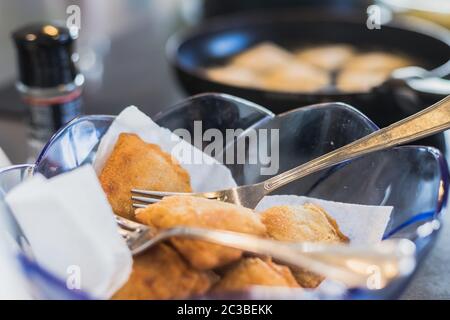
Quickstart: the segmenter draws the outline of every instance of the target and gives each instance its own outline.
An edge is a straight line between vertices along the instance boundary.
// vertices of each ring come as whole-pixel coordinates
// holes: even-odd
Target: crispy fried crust
[[[137,210],[136,215],[138,221],[154,227],[158,229],[163,229],[178,226],[190,226],[233,231],[240,232],[262,236],[265,235],[265,227],[261,222],[258,215],[251,210],[243,207],[224,202],[196,197],[186,196],[174,196],[165,198],[161,201],[151,205],[146,208]],[[178,238],[174,238],[170,240],[176,248],[195,268],[202,269],[211,269],[239,259],[242,253],[242,251],[200,241]]]
[[[367,53],[362,53],[355,56],[347,62],[344,66],[345,70],[360,70],[368,71],[383,70],[387,70],[392,71],[398,68],[406,67],[414,64],[409,58],[400,55],[384,52],[369,52]]]
[[[214,286],[213,291],[216,292],[233,291],[242,290],[255,285],[291,287],[299,287],[289,268],[274,263],[269,259],[265,260],[265,261],[259,258],[244,258],[228,270],[222,279]]]
[[[138,188],[158,191],[191,192],[190,178],[187,172],[168,154],[161,150],[159,146],[146,143],[135,134],[121,133],[117,142],[100,175],[100,182],[115,213],[126,218],[134,220],[134,210],[132,207],[130,190],[133,188]]]
[[[389,76],[391,72],[390,70],[377,70],[368,72],[364,70],[353,70],[344,70],[339,73],[337,77],[337,86],[340,91],[347,92],[364,92],[368,91],[377,86],[383,83]]]
[[[246,87],[260,87],[262,83],[259,74],[245,67],[240,66],[236,65],[230,65],[226,66],[206,69],[206,75],[212,80],[228,84],[241,86]]]
[[[321,89],[327,86],[331,83],[331,79],[328,73],[318,68],[308,64],[297,61],[284,66],[280,66],[267,74],[264,79],[264,88],[271,90],[290,92],[313,92]]]
[[[212,272],[195,270],[186,263],[176,251],[169,246],[164,244],[160,244],[141,255],[136,257],[133,266],[133,271],[128,281],[112,298],[116,300],[153,299],[180,299],[187,298],[193,295],[201,295],[207,292],[216,278]]]
[[[347,237],[340,231],[335,220],[328,216],[328,215],[321,207],[311,204],[306,204],[303,206],[277,206],[270,208],[263,212],[261,218],[267,229],[267,233],[272,238],[283,241],[306,241],[329,242],[343,242],[348,241]]]
[[[320,285],[320,283],[326,278],[303,268],[291,267],[292,274],[293,274],[299,285],[303,288],[315,288]]]
[[[309,63],[315,66],[323,69],[332,71],[339,68],[351,58],[354,54],[354,48],[351,46],[343,44],[336,44],[334,45],[329,45],[319,46],[301,49],[296,52],[296,57],[301,61]]]
[[[275,239],[283,241],[295,241],[326,242],[331,243],[348,242],[348,238],[340,231],[336,221],[332,218],[319,206],[312,204],[306,204],[302,206],[278,206],[270,208],[262,213],[262,221],[266,226],[268,235]],[[324,278],[307,270],[299,268],[291,268],[298,283],[305,288],[314,288],[318,286]]]
[[[231,65],[243,67],[256,72],[263,73],[287,64],[295,60],[295,56],[290,52],[275,44],[270,42],[263,42],[243,52],[232,58]]]

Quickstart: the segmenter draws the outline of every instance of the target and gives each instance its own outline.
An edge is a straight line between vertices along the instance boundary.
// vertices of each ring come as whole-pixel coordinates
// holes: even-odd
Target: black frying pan
[[[416,83],[422,77],[444,77],[450,75],[450,36],[449,31],[421,21],[399,20],[382,26],[381,30],[369,30],[366,25],[367,15],[360,13],[331,12],[323,10],[298,10],[263,12],[256,12],[217,18],[174,36],[168,41],[167,52],[170,61],[184,89],[190,94],[205,92],[222,92],[241,97],[260,104],[276,113],[280,113],[294,108],[325,101],[340,101],[348,103],[362,111],[380,126],[385,126],[419,110],[442,97],[446,92],[440,88],[439,94],[428,92],[427,85],[421,86],[421,90],[415,90],[405,79],[415,78]],[[262,41],[272,41],[288,49],[292,49],[307,45],[334,43],[348,43],[362,49],[377,49],[408,54],[417,61],[420,67],[430,71],[423,74],[414,71],[409,73],[406,78],[390,80],[370,92],[362,93],[355,92],[347,93],[286,93],[234,86],[209,80],[200,71],[206,67],[225,63],[232,56]]]

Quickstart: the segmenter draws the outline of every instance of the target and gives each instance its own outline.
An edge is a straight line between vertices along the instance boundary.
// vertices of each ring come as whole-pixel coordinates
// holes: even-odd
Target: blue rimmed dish
[[[388,205],[394,207],[384,238],[402,237],[414,241],[417,247],[418,265],[422,262],[432,246],[442,223],[441,216],[447,200],[449,173],[445,159],[436,148],[418,146],[404,146],[374,153],[339,165],[304,178],[279,190],[277,194],[295,194],[335,201],[371,205]],[[221,94],[202,94],[188,99],[155,116],[154,120],[159,124],[172,130],[183,128],[195,135],[195,121],[202,121],[202,133],[211,128],[217,129],[225,134],[227,129],[243,129],[237,140],[244,138],[246,129],[279,129],[279,173],[351,142],[378,129],[369,119],[352,107],[341,103],[328,103],[305,107],[276,116],[265,108],[235,97]],[[52,177],[85,164],[92,163],[100,140],[113,120],[114,116],[91,115],[75,119],[55,134],[42,151],[36,163],[0,169],[0,214],[9,221],[11,234],[20,243],[20,228],[15,225],[7,207],[1,200],[4,194],[28,176],[38,172],[47,177]],[[82,293],[65,292],[64,285],[40,268],[27,258],[21,257],[21,262],[27,275],[46,298],[88,298]],[[323,292],[313,293],[307,297],[354,299],[397,298],[412,277],[405,277],[392,283],[382,290],[352,289],[330,296]],[[238,184],[255,183],[271,176],[260,176],[262,163],[250,164],[245,160],[243,164],[227,164]],[[258,298],[256,292],[243,292],[239,297]],[[226,151],[234,148],[233,144],[224,142]],[[273,299],[287,297],[274,292]],[[306,298],[303,294],[297,298]]]

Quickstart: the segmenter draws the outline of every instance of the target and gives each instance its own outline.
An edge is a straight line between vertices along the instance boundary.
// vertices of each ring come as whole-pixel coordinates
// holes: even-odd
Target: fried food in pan
[[[343,67],[344,70],[374,71],[379,70],[392,71],[398,68],[406,67],[411,65],[414,63],[409,59],[400,55],[384,52],[368,52],[359,54],[351,58]]]
[[[391,71],[385,70],[380,70],[372,71],[368,72],[363,70],[343,70],[337,75],[336,85],[339,90],[343,92],[367,92],[371,90],[371,89],[380,85],[389,78]]]
[[[327,72],[313,66],[299,62],[294,62],[288,65],[282,66],[270,72],[264,77],[264,88],[270,90],[288,92],[313,92],[324,88],[331,84],[331,77]]]
[[[160,147],[154,144],[146,143],[135,134],[121,133],[114,148],[103,169],[99,178],[102,186],[115,213],[126,218],[134,220],[134,211],[132,204],[130,190],[136,188],[160,191],[185,192],[191,192],[190,179],[189,174],[167,153],[162,151]]]
[[[211,286],[218,278],[210,271],[201,271],[193,269],[177,252],[168,245],[164,244],[160,244],[136,257],[133,266],[133,271],[128,281],[113,297],[113,299],[120,300],[132,299],[133,300],[140,299],[144,300],[155,299],[181,299],[196,295],[201,295],[207,292]]]
[[[277,68],[295,61],[295,57],[292,53],[273,43],[269,42],[263,42],[249,49],[248,49],[232,58],[231,65],[243,67],[259,73],[263,73]]]
[[[351,46],[343,44],[334,44],[332,45],[328,45],[318,46],[307,48],[301,49],[296,52],[296,58],[300,61],[305,62],[325,70],[331,71],[335,70],[339,68],[345,63],[350,60],[355,53],[355,49]]]
[[[336,85],[339,90],[345,92],[366,92],[380,85],[389,78],[390,74],[396,69],[409,66],[413,64],[411,60],[402,56],[381,52],[370,52],[357,55],[347,62],[337,76]]]
[[[206,74],[211,80],[227,84],[240,86],[247,87],[261,87],[262,83],[261,79],[258,74],[251,70],[247,68],[237,65],[226,65],[228,66],[211,68],[206,70]]]
[[[219,201],[190,196],[173,196],[166,197],[161,201],[145,208],[136,210],[136,217],[139,222],[155,227],[157,229],[164,229],[179,226],[189,226],[232,231],[245,233],[260,236],[264,236],[266,230],[260,219],[259,215],[249,209],[236,205]],[[171,241],[175,247],[195,268],[202,269],[210,269],[218,267],[239,259],[242,253],[241,251],[202,241],[179,238],[172,238]]]
[[[348,242],[348,238],[340,231],[336,221],[332,218],[319,206],[312,204],[306,204],[302,206],[276,206],[268,209],[262,213],[262,220],[266,227],[267,233],[270,237],[280,241],[309,242],[343,243]],[[292,268],[293,273],[298,283],[305,288],[315,288],[321,283],[323,277],[301,268]]]
[[[278,265],[274,263],[269,259],[263,260],[259,258],[244,258],[238,262],[228,270],[222,278],[213,288],[213,292],[236,291],[245,289],[251,286],[259,285],[264,286],[295,287],[299,287],[289,268],[284,266]]]

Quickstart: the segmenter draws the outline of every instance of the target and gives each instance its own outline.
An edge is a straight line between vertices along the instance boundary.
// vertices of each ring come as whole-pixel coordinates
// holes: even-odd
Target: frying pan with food
[[[450,81],[442,79],[450,74],[450,33],[446,30],[424,21],[407,19],[397,20],[381,26],[381,29],[368,29],[366,22],[367,16],[359,12],[344,12],[321,10],[295,10],[256,12],[220,17],[175,35],[168,40],[167,53],[170,62],[183,88],[190,94],[205,92],[224,92],[253,101],[266,107],[275,113],[279,113],[313,103],[332,101],[346,102],[360,110],[380,126],[385,126],[419,110],[445,95],[450,94]],[[205,68],[223,65],[232,57],[262,42],[272,42],[289,50],[307,46],[338,43],[349,44],[361,50],[379,50],[407,55],[417,62],[417,66],[395,71],[387,81],[369,91],[359,92],[284,92],[246,87],[222,83],[209,79],[204,72]]]

